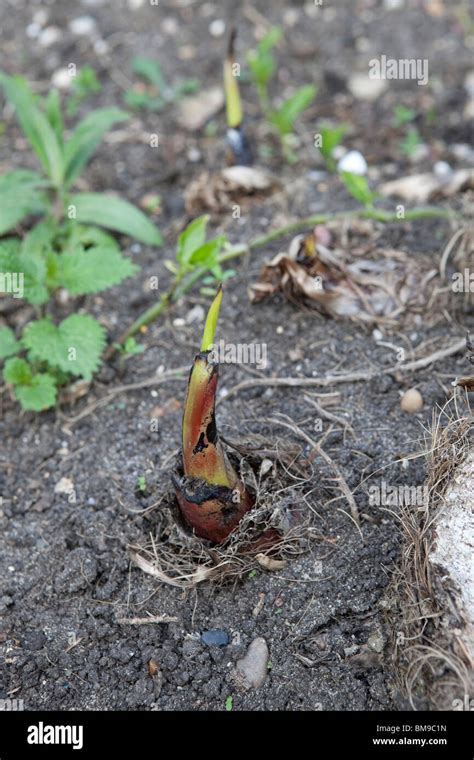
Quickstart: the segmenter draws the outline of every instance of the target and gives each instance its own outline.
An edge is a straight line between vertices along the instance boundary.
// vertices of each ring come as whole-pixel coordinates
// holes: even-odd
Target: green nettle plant
[[[263,113],[279,137],[285,158],[290,162],[294,162],[296,158],[290,144],[297,117],[314,101],[316,94],[316,87],[310,84],[300,87],[277,107],[272,104],[269,93],[269,85],[277,67],[277,62],[272,51],[281,38],[282,32],[280,28],[272,27],[260,42],[255,50],[250,52],[247,58],[251,78],[256,87]]]
[[[76,378],[90,379],[99,366],[106,339],[105,328],[89,314],[73,313],[56,325],[51,317],[49,305],[56,291],[62,290],[74,296],[96,293],[117,284],[137,272],[138,267],[123,255],[115,238],[101,227],[131,236],[146,244],[159,245],[162,241],[160,231],[140,210],[119,197],[102,193],[74,192],[72,187],[107,131],[115,124],[127,118],[128,114],[114,107],[95,110],[78,123],[70,135],[66,136],[59,94],[54,88],[44,100],[35,97],[24,80],[0,72],[0,85],[14,108],[21,127],[41,165],[42,172],[19,168],[0,176],[0,244],[0,293],[23,299],[34,306],[37,318],[27,322],[20,337],[8,327],[0,327],[0,361],[4,361],[3,377],[24,409],[38,411],[52,407],[56,403],[58,388]],[[25,236],[5,235],[12,232],[20,222],[32,216],[40,217]]]
[[[209,309],[205,325],[200,352],[196,355],[189,378],[182,425],[182,472],[172,476],[180,509],[184,519],[199,537],[218,543],[225,540],[243,516],[254,505],[254,499],[236,473],[218,436],[215,419],[215,402],[219,368],[213,350],[216,325],[222,299],[222,290],[220,287]]]

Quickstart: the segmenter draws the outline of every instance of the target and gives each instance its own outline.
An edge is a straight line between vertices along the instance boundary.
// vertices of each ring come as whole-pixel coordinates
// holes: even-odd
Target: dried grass
[[[462,395],[456,395],[433,418],[431,437],[427,451],[428,469],[427,485],[429,496],[424,505],[418,508],[404,507],[402,511],[403,542],[400,566],[393,579],[390,596],[397,600],[396,610],[391,612],[391,627],[394,631],[392,647],[397,686],[402,694],[406,694],[412,707],[428,704],[431,709],[453,709],[453,700],[472,693],[473,685],[472,663],[455,632],[464,625],[462,614],[455,604],[456,590],[447,588],[436,567],[428,561],[433,548],[435,522],[443,503],[443,498],[459,467],[472,449],[474,418],[466,402],[461,411]]]

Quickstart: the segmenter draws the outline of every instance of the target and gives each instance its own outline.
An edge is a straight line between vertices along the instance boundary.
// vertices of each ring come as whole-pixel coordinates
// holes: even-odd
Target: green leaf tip
[[[209,309],[206,320],[201,346],[201,352],[209,351],[212,347],[214,342],[214,337],[223,294],[222,285],[219,285],[216,295]]]

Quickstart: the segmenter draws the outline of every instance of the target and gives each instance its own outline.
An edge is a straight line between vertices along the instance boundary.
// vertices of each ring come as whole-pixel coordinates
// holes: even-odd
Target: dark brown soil
[[[191,366],[202,325],[173,323],[205,300],[196,289],[141,336],[148,350],[120,365],[115,361],[103,367],[86,399],[40,416],[22,413],[4,392],[0,425],[0,555],[2,563],[0,586],[0,697],[23,698],[26,709],[224,710],[231,695],[234,710],[396,710],[406,707],[405,699],[391,688],[386,588],[398,557],[400,532],[396,514],[368,503],[368,485],[383,478],[390,484],[422,485],[425,473],[423,458],[408,458],[420,449],[434,406],[444,404],[452,379],[468,370],[467,358],[459,353],[420,371],[312,390],[341,393],[337,414],[347,413],[354,435],[335,428],[323,445],[342,471],[361,512],[361,534],[351,520],[346,500],[336,501],[331,471],[317,458],[316,477],[306,487],[307,503],[316,511],[320,533],[311,550],[278,572],[257,571],[233,586],[204,585],[187,592],[159,584],[129,563],[127,545],[147,543],[156,523],[156,511],[144,511],[154,503],[171,456],[178,446],[187,372],[165,384],[121,393],[72,425],[70,419],[118,386],[152,378],[157,370]],[[159,7],[130,2],[49,2],[47,25],[61,28],[61,39],[46,49],[25,35],[39,4],[20,0],[2,3],[0,68],[25,76],[46,93],[53,73],[70,62],[89,63],[98,71],[104,89],[80,108],[120,102],[133,55],[157,56],[168,78],[197,76],[205,89],[219,84],[225,37],[212,37],[208,26],[216,19],[238,22],[240,54],[255,43],[257,15],[285,29],[274,96],[284,87],[314,81],[319,87],[316,101],[299,122],[300,161],[294,166],[283,165],[277,150],[264,161],[285,183],[300,181],[296,190],[250,206],[238,222],[228,214],[217,220],[232,242],[244,242],[293,217],[357,207],[335,177],[315,175],[324,168],[312,144],[319,120],[331,118],[352,125],[344,144],[364,152],[376,182],[432,168],[439,159],[456,168],[465,165],[454,146],[470,142],[472,127],[464,115],[468,95],[463,83],[472,64],[472,24],[466,20],[467,3],[405,2],[392,11],[389,3],[366,1],[329,3],[318,9],[311,3],[254,2],[225,4],[160,0]],[[104,143],[84,174],[85,186],[96,191],[113,189],[137,204],[150,191],[162,195],[163,209],[156,219],[167,241],[160,251],[123,241],[142,269],[135,279],[87,301],[87,307],[106,324],[113,339],[152,301],[147,278],[156,274],[165,288],[170,276],[163,261],[174,256],[176,236],[186,222],[182,191],[205,168],[218,168],[223,158],[224,114],[215,117],[216,135],[187,133],[178,125],[175,105],[160,114],[135,113],[126,141]],[[395,363],[394,350],[376,343],[371,329],[305,312],[278,297],[252,307],[246,295],[264,260],[286,247],[290,239],[277,242],[235,265],[236,275],[227,286],[219,328],[227,342],[266,343],[269,352],[264,377],[315,377],[338,371],[382,369]],[[301,388],[261,388],[222,398],[217,412],[219,430],[232,439],[250,432],[288,439],[292,434],[265,421],[281,412],[317,439],[328,432],[328,421],[315,433],[315,415]],[[367,68],[367,60],[384,53],[393,57],[429,58],[430,80],[426,88],[409,81],[393,82],[376,102],[357,101],[347,89],[350,73]],[[450,222],[429,220],[372,226],[379,245],[432,256],[434,268],[453,230]],[[417,357],[462,338],[473,321],[473,312],[457,310],[452,319],[447,312],[432,328],[428,318],[383,335],[385,341],[415,349],[428,341]],[[271,653],[267,678],[261,688],[242,692],[232,678],[233,667],[255,637],[264,637]],[[419,109],[418,130],[429,149],[414,165],[399,151],[400,132],[390,126],[397,103]],[[0,148],[0,170],[35,164],[7,108]],[[254,366],[224,365],[221,374],[221,391],[256,375]],[[243,88],[250,136],[262,130],[256,98],[250,86]],[[417,415],[400,411],[400,393],[412,386],[421,392],[425,406]],[[86,14],[97,21],[93,36],[76,37],[68,28],[69,21]],[[174,615],[179,622],[136,626],[117,623],[117,618]],[[220,628],[229,634],[228,646],[210,646],[201,641],[202,632]],[[54,489],[63,477],[74,482],[76,502]],[[150,149],[140,135],[159,132],[160,149]],[[468,195],[444,202],[460,210],[467,205]],[[162,408],[158,433],[149,429],[157,407]],[[147,665],[153,658],[161,674],[152,679]],[[138,477],[145,476],[146,493],[137,490]]]

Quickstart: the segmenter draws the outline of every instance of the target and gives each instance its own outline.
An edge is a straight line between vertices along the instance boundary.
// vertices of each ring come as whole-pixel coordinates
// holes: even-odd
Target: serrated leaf
[[[94,224],[108,228],[127,235],[149,245],[159,245],[163,242],[161,234],[155,225],[137,207],[118,197],[101,193],[79,193],[70,197],[70,203],[75,209],[77,221],[88,224]]]
[[[15,396],[24,410],[40,412],[55,406],[57,397],[57,390],[55,380],[52,376],[47,373],[37,373],[32,377],[30,385],[16,385],[14,389]]]
[[[94,318],[89,315],[74,314],[62,321],[58,327],[47,319],[31,322],[24,330],[22,342],[29,351],[29,358],[48,362],[52,366],[57,367],[63,371],[89,380],[100,364],[100,357],[105,345],[105,330]]]
[[[46,269],[44,260],[40,257],[21,257],[20,252],[20,242],[18,238],[7,238],[0,242],[0,273],[4,275],[16,275],[15,279],[11,281],[15,286],[15,291],[5,289],[5,293],[11,294],[15,297],[23,298],[33,304],[42,304],[48,300],[48,292],[45,285]],[[4,284],[0,283],[0,288],[4,288]]]
[[[64,179],[65,186],[69,187],[74,181],[97,148],[106,132],[115,124],[129,118],[129,114],[123,110],[113,107],[108,107],[95,110],[78,123],[70,138],[66,143],[64,149],[65,172]]]
[[[22,169],[8,172],[0,177],[0,235],[4,234],[28,215],[41,213],[45,212],[45,200],[41,191],[47,184],[38,173]]]
[[[12,356],[20,351],[22,345],[17,340],[13,331],[8,327],[0,327],[0,360]]]
[[[33,256],[43,254],[45,250],[50,247],[57,231],[56,225],[53,219],[49,218],[42,220],[32,227],[23,240],[20,251],[21,256]]]
[[[22,129],[32,146],[44,168],[56,187],[61,185],[64,174],[63,154],[55,132],[45,115],[36,104],[36,100],[25,80],[20,77],[11,77],[0,71],[0,83],[3,87],[8,100],[14,105],[19,123]]]
[[[17,357],[8,359],[5,363],[3,374],[4,379],[7,384],[15,385],[24,384],[29,384],[32,379],[32,374],[30,365],[23,359]]]
[[[271,120],[277,127],[281,134],[287,134],[291,132],[295,121],[299,114],[309,106],[316,96],[316,88],[312,85],[305,85],[297,90],[292,96],[288,98],[278,110],[272,113]]]
[[[64,287],[73,295],[79,295],[98,292],[117,284],[126,278],[136,273],[139,269],[116,248],[96,246],[86,249],[79,248],[61,255],[58,260],[59,265],[56,277],[58,284]]]
[[[206,229],[209,218],[209,215],[202,215],[191,222],[179,236],[177,244],[177,252],[176,257],[179,263],[184,264],[189,263],[190,258],[193,253],[204,244],[206,235]]]

